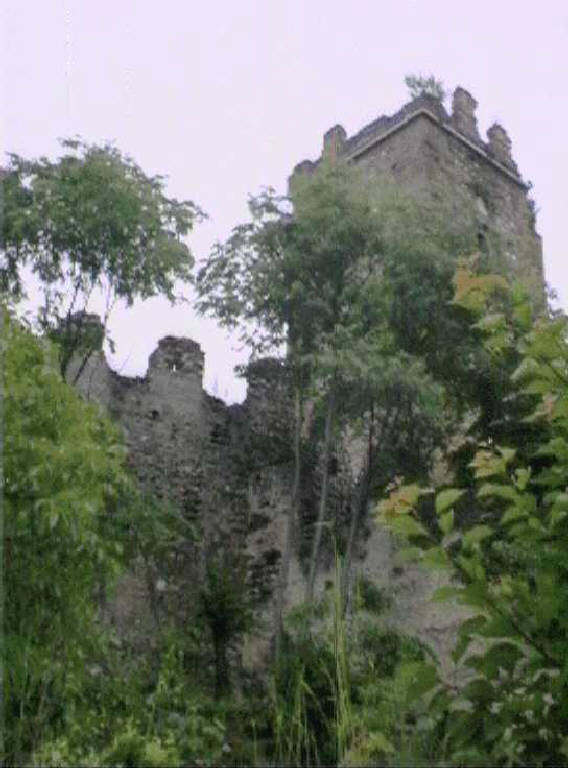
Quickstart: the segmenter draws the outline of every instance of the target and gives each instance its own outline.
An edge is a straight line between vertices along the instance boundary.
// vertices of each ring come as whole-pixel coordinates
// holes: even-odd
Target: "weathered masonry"
[[[458,192],[459,203],[473,205],[477,211],[481,239],[486,231],[498,234],[510,269],[523,275],[537,286],[543,284],[542,241],[535,229],[534,205],[527,195],[531,185],[523,181],[511,153],[511,142],[504,128],[495,123],[487,130],[487,142],[480,137],[475,112],[478,104],[465,89],[458,87],[453,94],[452,114],[448,114],[439,99],[425,94],[408,103],[392,116],[381,116],[349,138],[341,124],[331,128],[324,134],[322,155],[317,161],[304,160],[295,167],[293,174],[312,173],[323,158],[344,158],[363,168],[366,175],[379,184],[386,180],[409,192],[433,192],[442,189]]]
[[[249,367],[247,400],[241,405],[229,406],[202,390],[203,354],[198,344],[188,339],[167,336],[150,357],[147,376],[136,378],[121,377],[110,369],[101,350],[92,355],[76,383],[83,396],[100,402],[123,427],[131,465],[142,486],[173,504],[186,519],[198,523],[204,541],[219,534],[247,560],[249,587],[265,612],[266,635],[244,645],[244,660],[251,668],[261,664],[269,646],[273,595],[286,540],[287,513],[290,508],[293,478],[290,394],[284,366],[275,359],[261,360]],[[542,253],[527,185],[523,180],[511,155],[511,144],[504,129],[496,124],[489,129],[486,143],[480,138],[475,117],[476,102],[462,87],[454,93],[452,115],[448,115],[440,101],[421,95],[390,117],[381,116],[349,139],[341,125],[327,131],[320,159],[299,163],[293,173],[312,173],[324,157],[341,157],[358,164],[378,185],[386,179],[407,191],[435,195],[440,186],[457,192],[455,197],[476,209],[480,238],[491,231],[502,239],[510,267],[542,286]],[[373,523],[362,532],[354,556],[353,569],[392,595],[392,606],[385,620],[407,632],[418,634],[447,659],[458,617],[449,609],[427,601],[439,578],[414,567],[396,568],[394,544],[388,533]],[[108,612],[121,635],[132,640],[152,639],[161,612],[191,612],[199,587],[203,553],[189,543],[172,554],[171,571],[160,574],[135,569],[124,579]],[[330,480],[329,515],[344,522],[349,515],[349,499],[357,471],[352,453],[337,447],[337,468]],[[320,481],[317,445],[307,441],[301,505],[306,530],[314,519]],[[297,541],[285,594],[289,607],[304,600],[306,574],[302,557],[302,541]],[[315,591],[321,591],[333,576],[333,554],[325,550]],[[68,374],[72,381],[78,369],[71,365]],[[92,315],[86,322],[99,323]]]

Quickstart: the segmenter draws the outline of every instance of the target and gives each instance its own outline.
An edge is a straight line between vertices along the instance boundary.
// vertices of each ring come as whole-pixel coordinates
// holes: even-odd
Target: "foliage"
[[[409,716],[414,713],[411,704],[416,676],[425,669],[432,669],[424,663],[425,651],[419,642],[383,628],[377,622],[377,607],[358,604],[349,616],[345,613],[340,585],[342,564],[336,555],[336,583],[321,600],[296,607],[286,618],[286,631],[280,654],[275,663],[272,694],[273,757],[278,765],[365,765],[387,760],[403,748],[413,732],[414,721]]]
[[[2,356],[5,381],[4,412],[4,481],[5,647],[6,669],[5,688],[6,756],[18,760],[44,742],[82,751],[89,732],[94,749],[115,733],[113,720],[126,710],[135,711],[139,690],[121,676],[121,665],[115,662],[108,638],[97,618],[97,601],[103,600],[123,566],[140,555],[160,568],[174,545],[194,535],[193,529],[172,509],[147,496],[142,496],[125,470],[125,450],[117,428],[101,416],[94,406],[85,404],[59,376],[57,349],[3,312]],[[116,681],[116,686],[99,684],[107,674]],[[131,693],[118,693],[122,683]]]
[[[230,693],[230,682],[228,653],[230,644],[252,626],[252,606],[246,591],[246,565],[244,560],[227,547],[210,547],[207,557],[205,577],[200,593],[199,615],[204,619],[210,631],[215,653],[216,677],[216,696],[219,698]]]
[[[301,473],[302,406],[308,391],[326,403],[327,415],[322,464],[327,467],[337,412],[336,384],[339,374],[339,348],[346,350],[352,345],[352,331],[361,314],[359,307],[364,298],[367,315],[381,305],[372,300],[373,285],[371,264],[378,258],[380,239],[367,190],[355,170],[341,163],[323,165],[312,177],[297,177],[291,185],[291,199],[278,198],[269,191],[250,202],[252,222],[236,227],[227,243],[217,245],[197,274],[196,283],[201,311],[214,314],[224,326],[239,327],[255,353],[281,347],[286,341],[295,401],[295,462],[294,487],[289,515],[286,550],[282,562],[278,618],[280,625],[283,586],[290,557],[293,527],[298,514]],[[320,536],[327,498],[327,473],[325,469],[313,545],[308,592],[312,591],[319,551]]]
[[[93,593],[98,584],[117,573],[124,551],[120,539],[122,502],[132,488],[124,467],[125,451],[116,428],[100,416],[94,407],[85,405],[61,379],[57,370],[57,355],[50,344],[35,337],[3,311],[2,351],[5,389],[4,400],[4,476],[5,652],[7,661],[5,686],[6,748],[10,756],[31,749],[47,729],[59,722],[64,715],[60,705],[68,688],[79,685],[85,660],[97,643]]]
[[[224,713],[191,686],[184,662],[184,644],[181,638],[172,633],[165,633],[159,669],[156,677],[147,665],[140,666],[140,659],[125,659],[123,655],[107,651],[105,658],[111,665],[106,674],[98,674],[82,692],[82,696],[67,719],[65,731],[57,738],[46,741],[34,755],[34,765],[54,765],[69,764],[127,766],[163,766],[187,764],[216,765],[221,763],[226,732]]]
[[[106,303],[105,325],[114,302],[121,298],[130,305],[136,299],[162,294],[174,301],[175,280],[188,280],[193,261],[187,246],[181,241],[202,213],[195,204],[165,197],[163,176],[148,177],[132,159],[110,145],[90,145],[80,140],[66,140],[61,143],[64,152],[55,162],[45,158],[29,161],[12,153],[9,165],[3,172],[3,260],[0,270],[0,290],[18,295],[22,292],[22,269],[28,265],[37,279],[43,299],[40,319],[43,327],[53,331],[62,347],[61,366],[65,370],[81,336],[81,318],[94,291],[102,292]]]
[[[454,600],[469,607],[472,615],[462,623],[454,659],[471,671],[461,690],[454,691],[440,683],[434,691],[430,712],[443,727],[445,757],[458,764],[557,765],[568,763],[568,654],[568,572],[566,566],[568,550],[568,509],[566,490],[568,479],[568,321],[565,316],[532,318],[530,303],[518,288],[513,289],[508,312],[488,312],[496,290],[503,291],[505,287],[500,279],[476,276],[463,270],[457,277],[456,300],[481,317],[477,324],[486,335],[486,347],[497,360],[515,350],[521,360],[512,377],[513,390],[534,406],[525,421],[542,427],[540,442],[528,452],[524,444],[503,446],[492,443],[480,445],[470,465],[476,482],[474,499],[461,488],[446,488],[436,495],[437,534],[427,531],[413,513],[423,490],[418,487],[398,487],[380,509],[392,528],[420,545],[415,554],[425,566],[446,569],[460,578],[455,585],[440,588],[437,600]],[[466,499],[478,509],[477,519],[461,530],[456,527],[454,508]]]
[[[432,75],[425,77],[421,75],[407,75],[405,78],[405,83],[409,90],[410,95],[412,99],[416,98],[421,95],[426,94],[431,96],[442,102],[444,101],[446,94],[442,81],[438,80]]]

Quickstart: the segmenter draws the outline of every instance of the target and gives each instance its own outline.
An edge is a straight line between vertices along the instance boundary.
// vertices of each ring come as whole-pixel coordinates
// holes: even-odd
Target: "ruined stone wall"
[[[123,428],[131,466],[143,488],[172,503],[183,517],[199,526],[201,541],[172,553],[171,574],[162,580],[138,562],[123,580],[108,613],[121,634],[132,637],[156,634],[159,609],[190,613],[203,575],[203,544],[218,535],[247,559],[248,586],[261,616],[255,636],[247,638],[243,648],[244,663],[254,669],[266,663],[274,627],[274,594],[285,544],[293,475],[292,434],[293,412],[285,366],[276,359],[260,360],[249,367],[247,400],[241,405],[228,405],[206,393],[202,388],[203,352],[192,340],[167,336],[150,356],[147,376],[128,379],[111,371],[101,351],[94,354],[81,371],[77,385],[84,397],[98,401]],[[409,192],[435,194],[440,187],[450,191],[460,203],[465,199],[476,209],[481,235],[492,230],[503,239],[511,268],[542,281],[541,248],[525,186],[510,155],[510,141],[501,127],[492,126],[486,143],[480,138],[475,117],[475,102],[465,90],[457,89],[451,116],[438,101],[421,96],[391,117],[381,117],[349,139],[339,125],[324,136],[324,155],[352,159],[379,186],[388,181]],[[460,612],[428,602],[441,577],[397,563],[396,546],[388,532],[379,528],[368,511],[353,555],[353,575],[365,576],[392,595],[384,623],[425,639],[447,663]],[[306,431],[302,498],[285,598],[288,608],[304,601],[306,568],[316,514],[321,470],[317,439]],[[348,527],[358,457],[338,446],[330,478],[328,518],[338,530]],[[315,595],[319,595],[334,578],[333,541],[325,533]],[[303,161],[294,172],[312,173],[318,162]],[[78,372],[78,361],[67,372],[71,381]]]
[[[128,463],[138,479],[141,488],[171,504],[200,532],[197,547],[190,541],[173,553],[170,576],[149,573],[143,563],[136,564],[119,586],[116,601],[108,608],[111,619],[124,636],[134,637],[141,632],[150,635],[157,629],[149,614],[156,612],[156,599],[167,613],[190,612],[196,601],[204,565],[204,549],[209,541],[220,540],[225,547],[243,552],[248,560],[249,585],[258,603],[267,603],[272,595],[283,545],[281,537],[268,529],[279,527],[288,507],[293,468],[289,389],[283,364],[276,360],[263,360],[248,367],[248,397],[242,405],[228,405],[202,390],[203,354],[198,344],[188,339],[169,336],[161,340],[150,358],[146,377],[122,377],[110,369],[101,350],[91,356],[75,384],[85,399],[97,401],[122,427],[128,451]],[[68,370],[68,379],[73,382],[82,361],[76,360]]]
[[[381,116],[348,139],[342,126],[335,126],[324,135],[322,155],[316,162],[304,161],[297,165],[291,178],[297,173],[312,173],[323,158],[344,158],[362,168],[366,176],[380,188],[392,184],[412,194],[430,193],[436,201],[442,193],[458,207],[467,208],[476,213],[480,239],[493,235],[505,260],[505,268],[525,278],[537,292],[542,291],[543,275],[541,238],[536,231],[534,205],[528,196],[529,186],[522,178],[511,153],[511,142],[505,130],[498,123],[489,127],[486,142],[480,137],[475,111],[478,104],[464,88],[457,88],[454,94],[451,115],[436,98],[423,95],[406,105],[393,116]]]
[[[274,628],[274,598],[286,537],[293,476],[291,391],[283,362],[273,359],[257,361],[248,368],[248,397],[242,405],[227,405],[202,389],[203,353],[194,341],[167,336],[151,355],[146,377],[123,377],[110,370],[102,351],[93,354],[81,372],[76,385],[84,398],[96,401],[122,426],[128,450],[128,461],[142,488],[173,504],[185,519],[195,522],[201,534],[197,545],[189,540],[172,552],[168,573],[156,573],[142,561],[135,563],[119,584],[113,600],[105,606],[105,614],[123,640],[136,647],[147,648],[156,642],[160,625],[167,615],[189,620],[197,604],[206,542],[220,535],[227,546],[242,553],[247,565],[247,583],[258,613],[255,631],[242,645],[242,662],[250,671],[267,668]],[[355,573],[367,576],[396,596],[383,620],[387,625],[427,636],[436,651],[447,656],[456,619],[428,604],[428,597],[435,585],[430,576],[396,569],[394,542],[386,531],[379,531],[371,517],[363,524],[353,563]],[[293,554],[285,596],[286,607],[291,608],[305,600],[307,565],[319,497],[321,466],[316,441],[307,438],[305,446],[301,512],[293,545]],[[328,517],[339,530],[348,526],[350,510],[353,470],[348,454],[338,448],[330,477]],[[335,577],[334,546],[329,531],[323,540],[315,595],[322,594]],[[67,376],[73,381],[78,370],[79,361],[71,365]]]

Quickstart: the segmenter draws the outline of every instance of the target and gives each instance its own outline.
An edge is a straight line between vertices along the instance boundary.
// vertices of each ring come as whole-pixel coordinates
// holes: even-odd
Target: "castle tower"
[[[342,126],[336,125],[324,134],[322,155],[315,161],[304,160],[295,167],[292,175],[313,173],[323,159],[343,158],[362,168],[366,176],[380,185],[393,183],[410,193],[428,194],[434,190],[449,190],[452,197],[478,214],[480,233],[491,232],[497,235],[509,269],[528,280],[539,292],[544,284],[541,239],[535,228],[534,203],[527,197],[530,186],[522,179],[511,153],[511,142],[504,128],[496,124],[487,131],[487,142],[479,134],[476,115],[477,102],[468,91],[458,86],[453,94],[452,111],[449,115],[441,102],[433,96],[422,94],[404,106],[392,116],[381,116],[349,138]]]

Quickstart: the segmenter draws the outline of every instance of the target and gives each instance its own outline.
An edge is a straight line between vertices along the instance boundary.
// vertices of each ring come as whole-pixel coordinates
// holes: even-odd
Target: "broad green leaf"
[[[513,506],[508,508],[504,513],[501,519],[501,523],[505,525],[511,522],[514,522],[528,517],[528,512],[524,509]]]
[[[489,617],[483,629],[482,633],[484,637],[493,638],[501,638],[512,637],[517,638],[518,634],[513,625],[508,615],[504,612]]]
[[[492,452],[487,450],[480,450],[476,455],[469,466],[475,470],[475,475],[478,480],[483,478],[502,475],[506,472],[506,462],[502,456],[499,456]]]
[[[411,562],[416,562],[420,561],[423,555],[423,550],[419,547],[406,547],[401,549],[397,552],[397,556],[400,561],[404,563]]]
[[[455,502],[466,492],[462,489],[458,489],[450,488],[451,489],[446,489],[439,492],[436,497],[435,504],[436,513],[440,515],[455,504]]]
[[[512,487],[508,485],[486,483],[481,486],[478,491],[478,495],[480,498],[489,497],[498,498],[514,502],[518,500],[519,496],[518,492]]]
[[[515,484],[518,490],[522,492],[526,490],[529,481],[531,476],[531,472],[530,468],[518,468],[515,473]]]
[[[475,705],[487,705],[487,703],[493,700],[495,696],[495,691],[489,682],[483,678],[477,678],[466,685],[462,695]]]
[[[426,550],[420,564],[429,569],[438,570],[447,570],[452,568],[452,564],[447,554],[443,548],[435,546]]]
[[[510,641],[501,641],[493,644],[483,657],[483,661],[480,669],[484,671],[486,675],[492,678],[496,677],[500,669],[503,669],[512,672],[518,660],[524,657],[524,655],[517,643]]]
[[[390,519],[389,526],[394,533],[400,535],[410,538],[414,537],[425,538],[430,538],[429,534],[421,523],[420,523],[411,516],[407,514],[405,515],[399,515]]]
[[[480,525],[477,525],[470,529],[464,534],[463,541],[464,548],[468,548],[477,546],[485,539],[494,534],[493,528],[485,524]]]
[[[480,634],[487,621],[486,615],[477,615],[462,622],[458,632],[458,639],[452,657],[455,662],[459,662],[470,645],[472,637]]]
[[[551,512],[549,518],[549,523],[551,529],[555,527],[564,520],[568,517],[568,510],[555,508]]]
[[[397,676],[407,681],[406,694],[409,703],[416,700],[426,693],[434,688],[439,682],[438,674],[435,665],[424,662],[402,662],[397,669]]]
[[[454,524],[454,512],[452,508],[439,517],[439,525],[442,532],[445,535],[449,534],[453,530]]]

